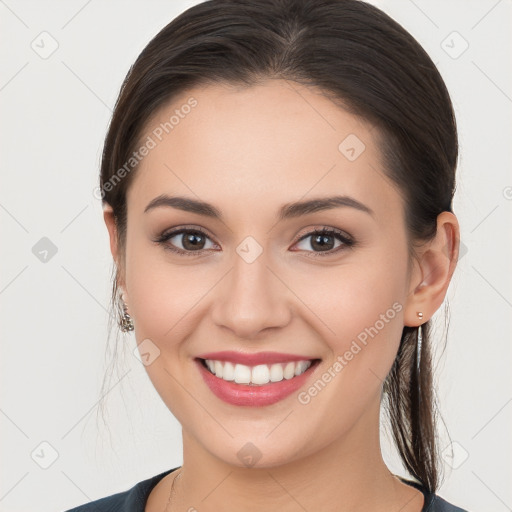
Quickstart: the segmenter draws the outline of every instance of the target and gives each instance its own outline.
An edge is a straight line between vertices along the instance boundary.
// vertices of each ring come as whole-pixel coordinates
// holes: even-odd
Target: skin
[[[149,377],[170,411],[181,422],[184,448],[182,476],[177,482],[172,510],[235,511],[384,511],[419,512],[423,505],[423,494],[393,477],[382,459],[379,437],[379,415],[382,386],[396,356],[403,326],[416,326],[428,320],[443,302],[458,258],[459,225],[455,216],[447,211],[438,216],[436,239],[417,248],[417,258],[409,261],[403,201],[395,185],[384,174],[374,128],[335,105],[317,90],[283,80],[268,80],[259,85],[246,88],[218,84],[192,89],[163,107],[149,120],[142,141],[192,95],[199,103],[142,161],[127,194],[127,234],[125,246],[120,246],[111,207],[105,206],[104,215],[121,287],[134,323],[137,343],[148,338],[160,349],[160,356],[146,367]],[[343,355],[357,335],[373,324],[396,302],[402,308],[308,405],[299,403],[296,393],[273,405],[258,408],[231,406],[213,395],[200,376],[193,359],[201,352],[223,350],[285,352],[323,359],[306,389]],[[284,203],[333,195],[333,191],[353,197],[373,210],[373,215],[348,207],[333,208],[282,221],[277,220],[277,211]],[[189,226],[203,228],[207,233],[203,254],[188,257],[175,254],[153,240],[165,230]],[[208,201],[222,212],[222,221],[164,206],[143,213],[148,202],[163,193]],[[321,250],[311,244],[314,236],[298,241],[305,235],[323,227],[336,228],[351,235],[358,243],[336,252],[341,243],[334,238],[330,256],[315,257]],[[175,471],[162,480],[151,493],[145,510],[151,512],[165,510]],[[356,134],[367,148],[353,163],[337,149],[348,134]],[[264,249],[261,255],[249,265],[235,249],[249,235]],[[253,467],[246,467],[236,454],[248,441],[257,447],[262,456]],[[171,242],[183,250],[184,236],[178,235]]]

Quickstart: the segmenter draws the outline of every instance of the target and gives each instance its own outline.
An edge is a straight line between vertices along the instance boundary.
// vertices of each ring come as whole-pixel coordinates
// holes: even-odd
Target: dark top
[[[160,480],[173,471],[180,468],[177,467],[154,476],[138,483],[129,490],[96,500],[69,510],[64,512],[144,512],[145,506],[150,493]],[[423,493],[425,498],[424,505],[422,512],[469,512],[450,504],[435,494],[429,492],[420,485],[414,482],[400,478],[405,483],[411,485],[419,490]]]

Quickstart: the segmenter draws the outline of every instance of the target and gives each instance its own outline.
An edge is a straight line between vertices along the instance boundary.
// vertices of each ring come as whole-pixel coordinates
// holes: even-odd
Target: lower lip
[[[285,379],[279,382],[270,382],[264,385],[253,385],[237,384],[217,377],[205,368],[201,360],[194,360],[198,366],[204,380],[210,389],[217,397],[226,402],[233,405],[258,407],[270,405],[279,402],[302,387],[318,366],[319,360],[315,360],[311,365],[304,373],[289,380]]]

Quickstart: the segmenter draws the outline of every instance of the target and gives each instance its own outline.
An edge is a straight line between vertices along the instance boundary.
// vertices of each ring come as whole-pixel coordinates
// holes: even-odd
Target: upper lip
[[[211,352],[198,355],[197,358],[230,362],[236,364],[242,364],[248,366],[254,366],[262,364],[266,364],[283,363],[293,361],[310,360],[319,359],[301,355],[274,352],[244,353],[232,351],[221,351],[219,352]]]

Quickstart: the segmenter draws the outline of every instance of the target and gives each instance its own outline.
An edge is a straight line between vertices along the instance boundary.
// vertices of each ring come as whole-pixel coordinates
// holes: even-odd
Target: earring
[[[417,332],[417,336],[416,359],[416,369],[419,375],[421,363],[422,341],[423,343],[422,336],[423,324],[422,324],[418,326]],[[418,311],[417,315],[421,318],[423,317],[423,313]],[[420,390],[420,386],[421,382],[419,379],[418,384]]]
[[[119,316],[118,323],[120,328],[122,332],[129,332],[134,330],[134,325],[133,320],[129,314],[128,315],[127,305],[123,298],[122,294],[120,294],[118,302],[118,312]]]
[[[423,319],[423,313],[421,312],[417,312],[417,315],[420,320]]]

